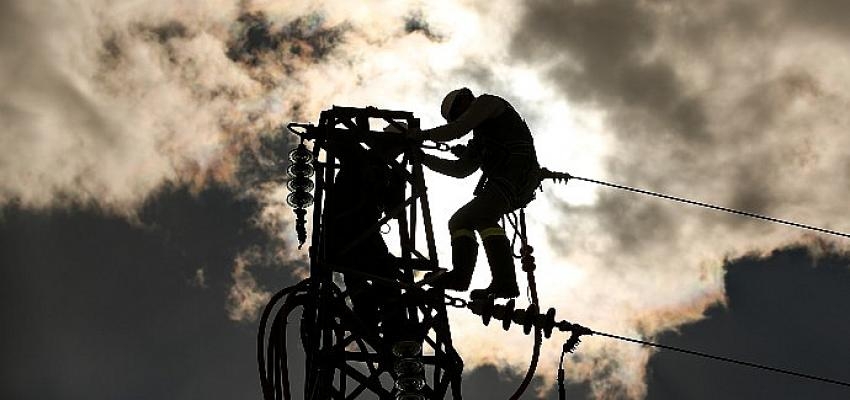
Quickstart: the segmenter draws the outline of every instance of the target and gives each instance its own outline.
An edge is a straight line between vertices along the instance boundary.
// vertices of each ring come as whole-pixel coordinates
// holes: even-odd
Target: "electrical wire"
[[[725,212],[817,232],[850,239],[850,234],[842,232],[818,227],[750,212],[711,204],[656,192],[584,177],[574,176],[567,173],[554,172],[542,169],[542,179],[552,179],[558,182],[566,182],[572,179],[578,180],[618,189],[692,205]],[[725,362],[817,381],[846,387],[850,387],[850,382],[823,377],[736,359],[670,346],[602,332],[593,331],[592,334],[619,340],[683,353]],[[563,358],[566,353],[562,353],[559,368],[559,374],[563,374]]]
[[[538,327],[534,327],[532,356],[528,368],[524,377],[519,386],[510,398],[510,400],[517,400],[526,391],[532,380],[537,368],[542,344],[542,328]],[[529,247],[527,237],[525,221],[524,209],[520,209],[520,215],[519,217],[514,213],[509,214],[507,219],[511,223],[516,235],[518,234],[523,248]],[[532,306],[530,307],[538,307],[539,302],[534,274],[534,267],[526,270],[527,275],[529,300]],[[522,250],[520,254],[525,254]],[[523,258],[531,253],[527,253],[524,257]],[[510,217],[513,216],[513,221]]]
[[[673,346],[665,345],[607,333],[595,331],[591,334],[623,341],[674,351],[697,356],[758,369],[789,375],[850,388],[850,382],[842,381],[780,368],[772,367],[757,363],[739,360],[727,357],[719,356],[697,351],[685,349]]]
[[[286,349],[286,316],[298,305],[303,304],[298,300],[293,301],[291,295],[307,287],[311,283],[309,278],[295,285],[283,289],[271,297],[261,316],[257,340],[257,360],[264,399],[290,399],[289,389],[288,370],[286,363],[287,354]],[[267,339],[266,337],[266,327],[271,313],[276,304],[283,299],[285,299],[274,320]],[[268,339],[268,347],[264,346]]]
[[[535,327],[533,342],[532,355],[529,366],[523,379],[518,387],[510,398],[510,400],[517,400],[526,391],[534,376],[539,359],[542,343],[542,334],[541,329]]]
[[[564,363],[565,355],[567,354],[566,343],[560,355],[559,365],[557,378],[558,384],[559,400],[566,400],[565,375]]]
[[[603,181],[582,177],[569,175],[569,179],[573,179],[637,193],[661,198],[678,202],[716,210],[785,225],[841,237],[850,238],[850,234],[787,220],[772,217],[754,213],[716,205],[651,191]]]
[[[286,318],[295,306],[302,304],[289,296],[307,286],[307,280],[299,284],[285,289],[272,296],[262,314],[258,336],[257,358],[261,383],[265,398],[284,399],[290,398],[286,346]],[[636,193],[729,213],[812,231],[850,239],[850,234],[741,210],[730,208],[637,188],[563,173],[554,173],[550,178],[569,180],[573,179]],[[590,334],[608,338],[682,353],[781,374],[850,388],[850,382],[794,371],[702,352],[603,332],[591,331]],[[536,369],[542,338],[540,329],[535,328],[534,346],[531,362],[525,378],[512,397],[517,398],[525,391]],[[521,238],[522,245],[527,246],[524,215],[518,218],[516,214],[511,213],[505,217],[514,230],[514,237],[510,240],[512,253],[517,237]],[[559,362],[559,394],[561,399],[565,399],[564,376],[564,360],[567,352],[566,345]],[[285,298],[284,303],[278,311],[266,338],[266,327],[272,310],[277,303]],[[528,285],[531,292],[530,303],[537,305],[537,298],[532,275]],[[406,289],[421,289],[416,285]],[[264,347],[267,339],[269,346]],[[502,226],[506,225],[503,219]]]

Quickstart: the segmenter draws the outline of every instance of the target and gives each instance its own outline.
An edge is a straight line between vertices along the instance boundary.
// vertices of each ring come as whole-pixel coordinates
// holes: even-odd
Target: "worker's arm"
[[[463,178],[467,177],[476,171],[481,166],[480,158],[474,157],[462,157],[456,160],[443,159],[429,154],[421,153],[421,159],[423,164],[434,171],[444,175],[451,176],[457,178]]]
[[[460,138],[467,134],[473,129],[487,119],[493,117],[497,116],[505,110],[506,106],[505,101],[498,97],[484,94],[475,99],[467,110],[456,120],[447,124],[430,129],[422,131],[423,137],[430,140],[441,142],[448,141]]]

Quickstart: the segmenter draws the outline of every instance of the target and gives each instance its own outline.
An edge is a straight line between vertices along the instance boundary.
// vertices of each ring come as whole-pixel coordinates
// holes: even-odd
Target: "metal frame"
[[[419,121],[411,112],[335,106],[322,112],[317,126],[305,124],[289,124],[288,128],[303,140],[313,141],[313,149],[316,187],[310,253],[310,285],[302,319],[301,332],[306,358],[305,399],[313,400],[338,399],[342,400],[355,399],[368,392],[380,399],[395,399],[399,391],[387,382],[395,380],[392,347],[373,327],[367,326],[352,309],[350,294],[338,286],[334,279],[334,273],[350,273],[367,275],[343,265],[333,265],[328,262],[325,240],[332,223],[324,219],[323,208],[335,194],[335,176],[342,165],[336,161],[327,140],[350,140],[361,144],[371,135],[387,135],[370,129],[370,119],[377,119],[394,126],[405,134],[408,129],[419,130]],[[429,372],[422,393],[427,399],[443,399],[450,389],[454,399],[461,399],[461,375],[463,364],[453,345],[442,291],[432,289],[426,292],[415,286],[414,270],[436,271],[438,262],[427,191],[420,161],[411,141],[400,160],[390,161],[387,165],[403,177],[406,185],[405,201],[349,244],[342,252],[347,253],[356,248],[357,244],[393,218],[397,221],[400,247],[397,262],[402,277],[393,283],[402,288],[402,302],[408,322],[412,322],[423,349],[422,361]],[[425,250],[418,249],[416,233],[420,222],[424,231]],[[386,279],[372,276],[376,280]]]

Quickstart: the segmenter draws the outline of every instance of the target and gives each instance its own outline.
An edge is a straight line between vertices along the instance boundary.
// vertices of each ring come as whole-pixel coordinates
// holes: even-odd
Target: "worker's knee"
[[[461,209],[452,216],[449,220],[448,226],[452,241],[462,237],[470,237],[475,241],[474,226],[474,221]]]
[[[475,219],[467,209],[462,208],[455,212],[451,217],[448,222],[448,227],[450,232],[452,232],[461,229],[475,230]]]

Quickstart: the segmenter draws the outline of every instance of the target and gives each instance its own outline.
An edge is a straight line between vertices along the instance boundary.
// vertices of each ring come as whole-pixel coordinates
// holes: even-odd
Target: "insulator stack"
[[[312,193],[314,186],[312,179],[311,179],[315,171],[311,162],[314,157],[302,142],[294,149],[289,152],[290,165],[287,169],[287,175],[290,177],[286,185],[290,192],[286,199],[288,205],[293,208],[296,216],[296,232],[299,243],[299,250],[306,240],[307,235],[306,230],[306,212],[305,208],[311,206],[314,200]]]
[[[489,325],[492,318],[502,322],[502,328],[507,331],[513,323],[522,326],[524,334],[529,334],[533,327],[541,329],[548,339],[555,328],[564,332],[573,332],[577,342],[578,336],[592,334],[591,330],[583,326],[571,323],[565,320],[556,322],[555,317],[556,310],[552,308],[548,309],[545,314],[540,312],[539,308],[533,304],[524,309],[516,309],[514,299],[509,300],[505,305],[496,304],[491,299],[477,300],[470,302],[468,306],[473,313],[481,316],[485,325]]]
[[[424,364],[422,361],[422,346],[420,342],[406,340],[396,342],[392,347],[393,355],[395,356],[394,369],[396,376],[395,384],[397,391],[396,400],[425,400],[426,398],[422,391],[425,386],[425,379]]]

